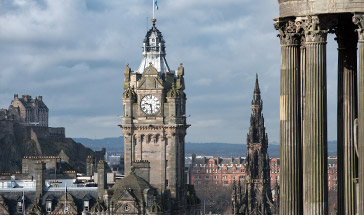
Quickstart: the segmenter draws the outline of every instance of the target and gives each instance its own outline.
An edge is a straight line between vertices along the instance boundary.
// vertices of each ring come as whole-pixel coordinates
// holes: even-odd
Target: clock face
[[[150,115],[153,114],[157,113],[160,109],[160,102],[157,97],[156,97],[152,95],[147,95],[143,97],[141,101],[141,105],[140,106],[143,112]]]

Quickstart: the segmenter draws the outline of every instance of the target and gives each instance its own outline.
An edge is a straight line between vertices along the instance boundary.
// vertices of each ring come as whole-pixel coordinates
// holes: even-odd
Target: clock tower
[[[132,71],[128,64],[124,71],[124,92],[122,97],[123,103],[123,114],[121,127],[123,131],[124,141],[124,154],[125,174],[127,175],[142,163],[149,164],[143,169],[147,169],[147,174],[143,177],[157,190],[160,195],[161,200],[168,200],[169,206],[163,201],[164,209],[168,208],[173,212],[179,212],[186,207],[186,192],[184,171],[185,163],[184,157],[185,153],[185,139],[186,131],[189,126],[186,122],[186,96],[184,92],[185,87],[184,82],[184,69],[181,63],[176,71],[170,70],[166,60],[165,43],[162,34],[156,27],[156,19],[153,19],[153,26],[147,33],[143,42],[143,58],[137,71]]]

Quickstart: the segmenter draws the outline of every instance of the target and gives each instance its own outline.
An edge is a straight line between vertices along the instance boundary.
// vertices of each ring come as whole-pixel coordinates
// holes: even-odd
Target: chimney
[[[102,199],[105,192],[105,189],[107,189],[107,176],[106,171],[107,163],[105,161],[101,160],[98,163],[97,170],[98,180],[98,198]]]
[[[14,94],[14,99],[17,100],[18,98],[18,94]]]
[[[196,156],[197,155],[193,153],[192,156],[192,164],[195,164]]]
[[[39,101],[42,101],[42,96],[39,96],[37,97]]]
[[[46,164],[44,162],[40,161],[39,161],[35,163],[35,167],[36,183],[36,197],[40,197],[39,198],[43,195],[45,184],[45,177],[44,172],[46,168]]]
[[[86,176],[93,176],[95,169],[95,157],[90,155],[86,158]]]
[[[133,166],[135,174],[136,175],[144,179],[145,181],[150,182],[150,162],[145,160],[141,160],[139,161],[135,161],[133,164]]]
[[[232,156],[230,159],[230,163],[233,163],[234,159]]]

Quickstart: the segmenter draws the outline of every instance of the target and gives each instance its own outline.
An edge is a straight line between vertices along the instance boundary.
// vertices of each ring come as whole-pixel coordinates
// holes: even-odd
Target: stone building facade
[[[276,19],[275,27],[279,32],[281,47],[280,131],[281,159],[281,181],[280,214],[328,214],[328,187],[327,144],[327,96],[326,75],[327,71],[326,52],[327,36],[331,33],[335,34],[338,48],[338,70],[337,119],[338,161],[337,165],[338,173],[338,214],[364,214],[364,85],[364,0],[342,0],[338,1],[322,0],[279,0],[280,17]],[[359,77],[359,90],[357,83]]]
[[[245,168],[246,161],[246,157],[234,158],[223,158],[219,157],[215,158],[207,158],[201,156],[197,157],[193,153],[192,158],[192,162],[189,167],[189,171],[190,181],[192,185],[211,185],[225,186],[229,187],[238,182],[239,181],[243,184],[246,178],[246,166]],[[270,161],[271,170],[270,174],[271,184],[271,188],[274,188],[276,183],[280,184],[279,183],[279,158],[271,158]]]
[[[43,101],[43,97],[39,96],[35,98],[33,98],[29,95],[24,95],[20,98],[19,99],[18,94],[14,94],[14,99],[13,99],[9,108],[12,118],[16,118],[22,123],[35,125],[48,127],[48,112],[49,112],[48,108]],[[15,109],[19,111],[15,114],[11,112]]]
[[[192,195],[186,190],[184,170],[185,158],[185,141],[186,131],[189,126],[186,121],[186,99],[184,77],[184,69],[182,63],[176,72],[169,69],[166,59],[165,42],[161,33],[157,28],[155,24],[156,20],[153,18],[153,26],[147,33],[143,42],[143,59],[138,70],[133,72],[127,64],[124,73],[123,114],[121,127],[123,131],[124,141],[124,168],[127,175],[131,172],[133,167],[139,163],[148,163],[148,165],[140,169],[148,173],[146,181],[158,191],[157,201],[162,208],[164,212],[183,214],[187,212],[187,196]]]

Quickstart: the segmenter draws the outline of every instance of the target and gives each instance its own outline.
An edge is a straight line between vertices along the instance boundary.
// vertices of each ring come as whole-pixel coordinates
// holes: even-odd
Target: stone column
[[[353,215],[356,211],[356,200],[354,180],[357,176],[357,158],[355,154],[354,139],[354,121],[357,117],[357,76],[356,71],[357,57],[356,53],[357,47],[357,36],[354,30],[355,26],[351,23],[344,23],[345,20],[341,19],[336,31],[338,46],[338,93],[337,124],[337,148],[338,158],[337,162],[338,168],[338,214]]]
[[[358,139],[359,161],[359,174],[358,172],[359,180],[359,205],[358,213],[362,215],[364,214],[364,13],[355,14],[353,18],[353,22],[358,26],[357,33],[358,31],[359,51],[359,96],[358,94],[359,100],[358,124]]]
[[[306,84],[305,107],[305,121],[303,151],[303,181],[305,184],[303,213],[315,215],[322,214],[328,214],[328,205],[327,170],[327,101],[326,78],[326,46],[327,32],[320,21],[318,16],[308,16],[304,28],[305,32],[306,60]]]
[[[300,110],[300,39],[299,35],[296,31],[296,26],[294,20],[278,20],[275,24],[275,28],[280,31],[279,35],[281,43],[281,78],[280,101],[280,156],[281,160],[280,171],[281,184],[280,203],[280,214],[286,215],[289,214],[302,214],[302,178],[301,155],[301,133]]]

